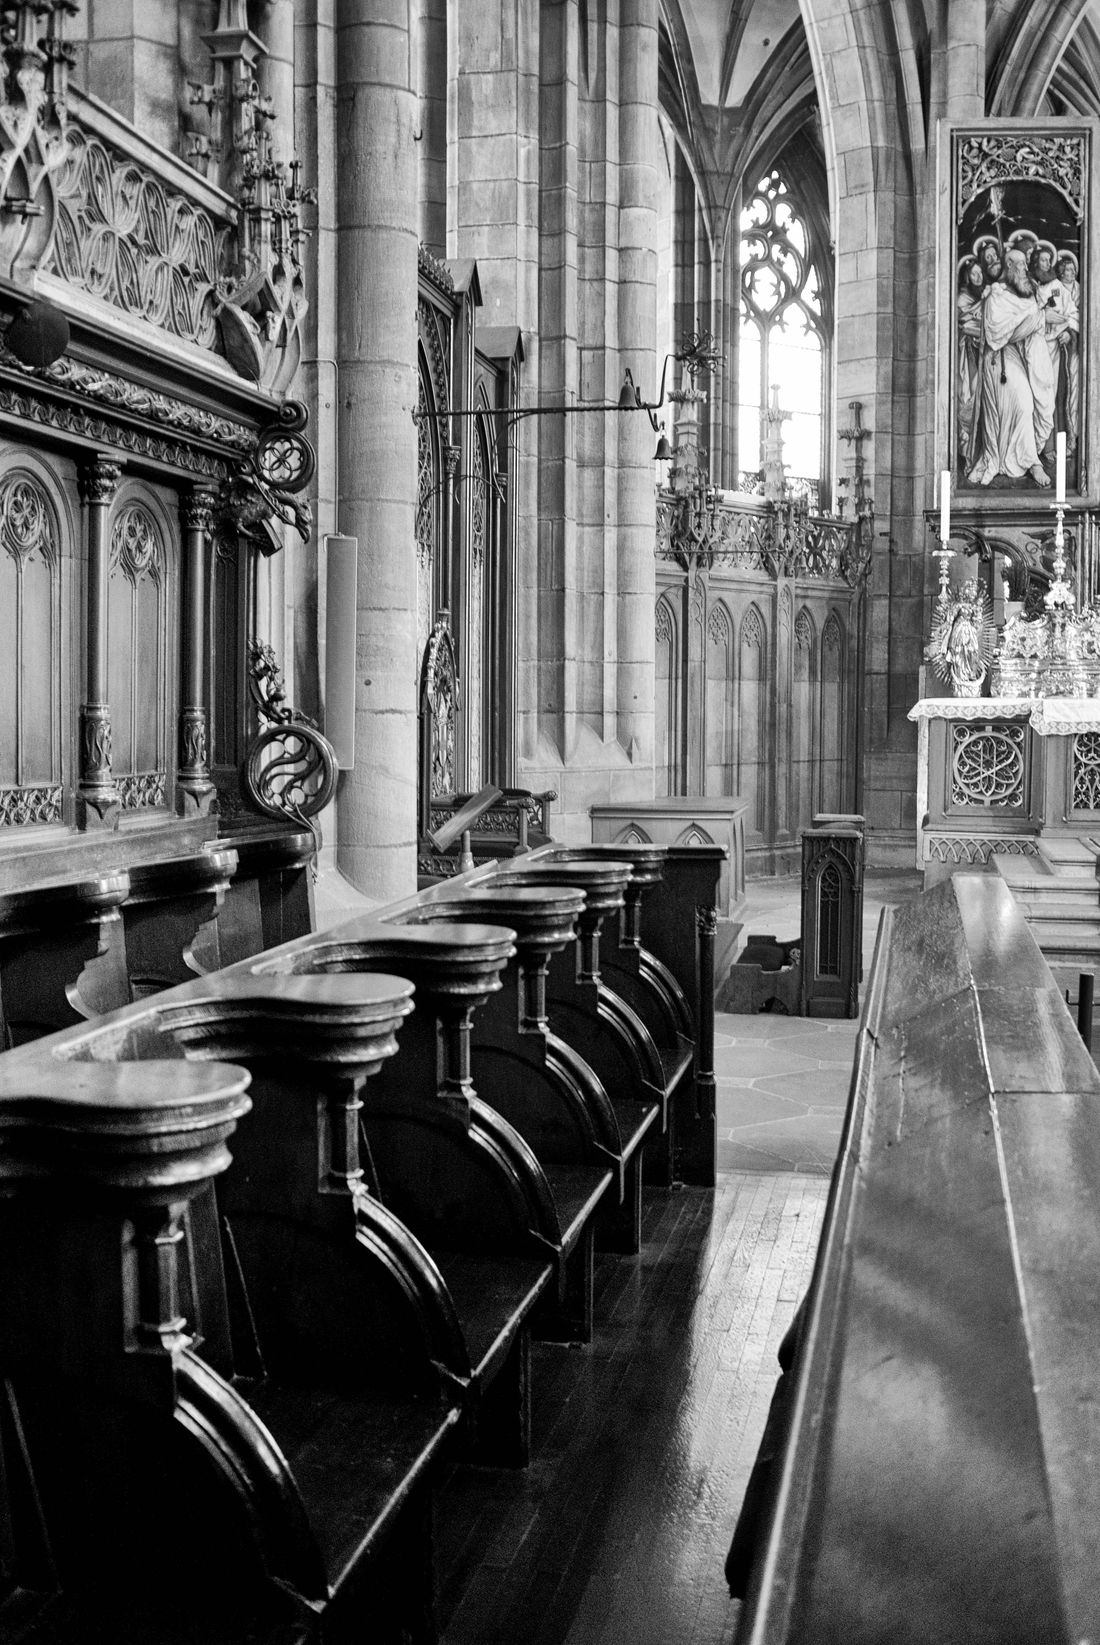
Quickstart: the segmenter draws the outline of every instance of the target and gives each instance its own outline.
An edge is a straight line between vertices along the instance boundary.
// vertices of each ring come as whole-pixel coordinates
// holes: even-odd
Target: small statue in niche
[[[986,593],[976,580],[968,579],[958,588],[943,593],[936,605],[930,641],[925,650],[925,657],[940,678],[951,681],[955,696],[976,697],[980,694],[994,649],[995,633]]]

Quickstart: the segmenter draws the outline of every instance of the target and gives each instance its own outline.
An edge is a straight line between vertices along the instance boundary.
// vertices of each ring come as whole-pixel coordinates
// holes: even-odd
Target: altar
[[[1100,839],[1100,697],[925,697],[910,710],[908,717],[918,725],[918,863],[930,884],[960,868],[982,868],[994,855],[1039,856],[1041,842]]]

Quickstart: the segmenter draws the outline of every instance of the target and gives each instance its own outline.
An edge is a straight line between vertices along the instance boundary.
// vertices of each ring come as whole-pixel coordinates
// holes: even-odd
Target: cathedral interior
[[[0,22],[0,1638],[14,1645],[609,1645],[1098,1639],[1100,1080],[1090,1052],[1100,913],[1100,393],[1092,412],[1091,222],[1100,222],[1100,0],[3,0]],[[760,1141],[805,1123],[813,1146]]]

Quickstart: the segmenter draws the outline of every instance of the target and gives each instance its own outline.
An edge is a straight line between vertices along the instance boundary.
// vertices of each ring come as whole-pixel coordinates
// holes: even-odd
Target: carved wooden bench
[[[2,1203],[7,1233],[0,1294],[20,1324],[2,1350],[21,1443],[5,1443],[5,1479],[25,1473],[18,1501],[6,1505],[21,1563],[8,1602],[11,1640],[34,1595],[62,1594],[57,1639],[99,1639],[112,1604],[150,1615],[166,1594],[185,1593],[177,1637],[197,1642],[291,1622],[310,1624],[302,1638],[357,1639],[369,1614],[383,1640],[433,1637],[430,1486],[448,1455],[471,1376],[470,1344],[441,1272],[409,1230],[363,1186],[358,1150],[359,1092],[370,1073],[396,1049],[395,1031],[411,1008],[411,985],[394,976],[237,977],[176,991],[88,1030],[14,1052],[0,1062],[0,1118],[14,1144],[3,1156],[7,1176],[24,1161],[28,1187]],[[264,1109],[237,1132],[231,1168],[224,1139],[248,1107],[246,1069],[222,1062],[223,1051],[255,1066],[254,1097]],[[61,1132],[43,1170],[38,1112]],[[551,1265],[533,1259],[531,1284],[539,1288]],[[190,1060],[157,1061],[183,1045]],[[101,1196],[102,1157],[114,1169]],[[206,1095],[220,1129],[205,1126]],[[242,1632],[225,1631],[224,1606]],[[35,1617],[26,1637],[43,1637]]]
[[[857,1645],[953,1639],[1002,1645],[1095,1638],[1099,1619],[1100,1387],[1096,1348],[1100,1333],[1100,1078],[1006,884],[991,876],[958,876],[883,916],[859,1039],[847,1118],[814,1273],[727,1568],[734,1591],[746,1593],[737,1638],[741,1643],[841,1640]]]

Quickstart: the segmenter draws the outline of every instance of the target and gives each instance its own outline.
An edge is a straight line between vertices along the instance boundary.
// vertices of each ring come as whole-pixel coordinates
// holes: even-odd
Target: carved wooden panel
[[[162,806],[166,800],[171,739],[169,714],[170,684],[173,671],[171,636],[177,623],[177,590],[174,554],[169,549],[165,519],[151,498],[134,488],[121,497],[112,517],[108,609],[108,669],[113,738],[112,768],[125,810]]]
[[[61,591],[62,552],[61,513],[45,482],[31,468],[15,463],[0,476],[0,696],[5,708],[0,720],[0,828],[58,822],[62,820]]]

